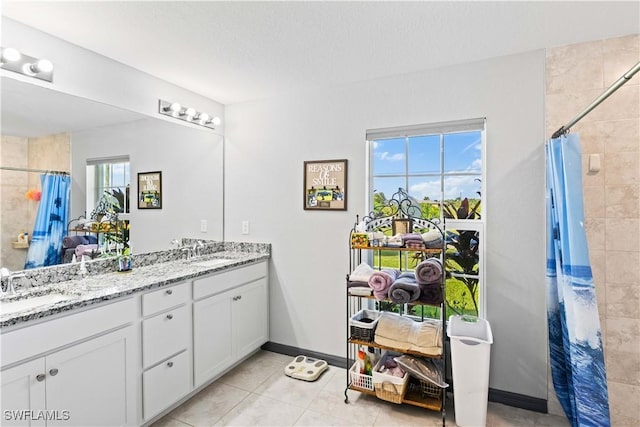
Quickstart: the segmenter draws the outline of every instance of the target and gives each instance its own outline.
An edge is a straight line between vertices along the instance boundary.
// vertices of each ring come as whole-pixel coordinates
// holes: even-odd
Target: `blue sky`
[[[388,139],[373,141],[373,159],[374,189],[383,192],[388,199],[398,188],[406,186],[404,176],[407,172],[410,176],[408,186],[409,195],[421,200],[425,197],[435,200],[440,200],[442,192],[440,179],[441,167],[441,158],[440,135],[410,137],[407,149],[404,138]],[[444,136],[444,169],[445,176],[444,200],[460,197],[475,198],[481,189],[482,158],[481,133],[477,132],[450,133]]]

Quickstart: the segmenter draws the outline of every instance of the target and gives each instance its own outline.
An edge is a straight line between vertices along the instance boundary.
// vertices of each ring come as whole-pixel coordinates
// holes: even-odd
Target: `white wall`
[[[131,185],[130,241],[135,254],[170,248],[169,242],[176,238],[188,237],[202,239],[223,240],[223,170],[222,166],[223,146],[222,137],[207,130],[192,129],[153,119],[145,119],[135,122],[78,132],[71,134],[72,156],[72,186],[71,217],[76,218],[85,212],[86,160],[129,155],[130,161]],[[162,209],[138,209],[136,200],[137,190],[137,172],[162,171]],[[208,232],[200,232],[200,223],[203,219],[208,221]]]
[[[487,117],[487,148],[486,243],[487,315],[494,331],[490,383],[491,388],[547,399],[547,360],[544,229],[544,52],[538,51],[441,69],[359,83],[328,89],[226,107],[226,170],[225,237],[230,240],[246,240],[272,242],[270,338],[274,342],[339,356],[346,352],[345,276],[348,272],[348,234],[357,214],[365,214],[365,129]],[[302,207],[302,182],[303,160],[348,158],[348,212],[304,211]],[[241,235],[241,220],[250,220],[251,235]]]

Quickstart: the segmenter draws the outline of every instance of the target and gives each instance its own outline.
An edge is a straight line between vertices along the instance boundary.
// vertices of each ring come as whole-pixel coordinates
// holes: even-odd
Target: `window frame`
[[[478,260],[479,273],[477,277],[479,281],[478,290],[478,316],[486,318],[486,280],[485,261],[486,235],[485,230],[487,206],[486,199],[486,135],[487,131],[485,118],[474,119],[377,129],[367,130],[366,135],[366,156],[367,160],[365,170],[367,177],[367,186],[365,197],[367,212],[373,211],[373,199],[374,181],[378,176],[374,175],[374,154],[373,142],[380,139],[405,138],[405,170],[403,174],[388,174],[383,177],[399,177],[404,178],[406,192],[410,192],[408,186],[410,178],[424,176],[440,176],[440,193],[439,202],[441,219],[446,229],[477,231],[479,235]],[[444,190],[445,178],[457,175],[479,175],[481,179],[481,199],[482,213],[480,219],[443,219]],[[481,135],[481,159],[482,165],[480,173],[462,173],[458,172],[446,173],[444,169],[444,134],[479,131]],[[409,154],[408,143],[410,137],[434,135],[440,134],[440,173],[409,174]]]

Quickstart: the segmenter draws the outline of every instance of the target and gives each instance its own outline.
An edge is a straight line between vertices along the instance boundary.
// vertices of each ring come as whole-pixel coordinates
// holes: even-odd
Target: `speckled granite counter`
[[[115,272],[114,260],[100,260],[106,264],[90,262],[86,264],[91,274],[83,278],[77,275],[78,264],[61,266],[59,272],[54,274],[49,271],[45,274],[61,277],[59,282],[48,276],[46,280],[35,274],[20,285],[15,295],[3,298],[3,306],[7,301],[23,299],[26,294],[32,297],[53,294],[60,295],[60,300],[18,311],[0,312],[0,328],[8,327],[111,300],[147,290],[164,287],[175,283],[261,261],[270,258],[270,245],[264,244],[226,243],[207,243],[203,255],[188,260],[179,258],[183,255],[179,250],[164,251],[138,257],[135,268],[128,272]],[[217,259],[221,262],[210,261]]]

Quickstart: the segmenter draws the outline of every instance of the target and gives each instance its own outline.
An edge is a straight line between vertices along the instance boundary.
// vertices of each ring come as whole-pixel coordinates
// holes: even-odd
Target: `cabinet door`
[[[45,426],[44,418],[35,416],[46,410],[45,403],[45,363],[43,357],[0,372],[1,380],[1,401],[2,417],[0,425],[7,426]],[[36,420],[31,420],[33,414]]]
[[[113,426],[136,424],[136,393],[134,369],[135,361],[128,360],[129,351],[135,344],[135,335],[132,326],[98,337],[52,354],[46,357],[46,393],[48,410],[66,410],[69,414],[69,421],[48,421],[47,426],[57,425],[92,426],[104,425]]]
[[[196,386],[203,384],[227,367],[233,362],[232,333],[231,292],[226,292],[194,303],[193,311],[194,353],[194,382]]]
[[[232,315],[234,355],[236,361],[258,348],[268,340],[268,307],[267,280],[264,278],[238,288],[232,297]]]

